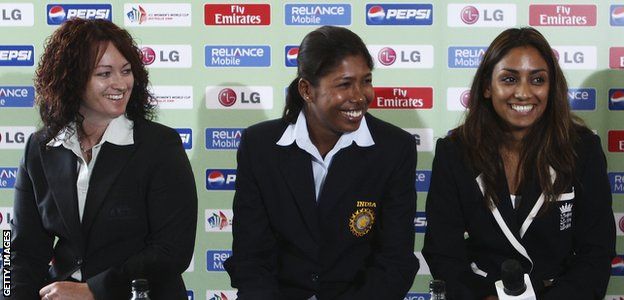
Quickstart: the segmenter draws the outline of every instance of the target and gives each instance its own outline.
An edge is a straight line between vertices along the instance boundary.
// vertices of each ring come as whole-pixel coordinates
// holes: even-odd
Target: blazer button
[[[318,275],[313,273],[311,276],[311,281],[313,282],[317,282],[319,278]]]

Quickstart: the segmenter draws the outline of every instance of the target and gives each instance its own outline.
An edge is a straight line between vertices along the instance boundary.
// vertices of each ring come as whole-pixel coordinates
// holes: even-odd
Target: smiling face
[[[374,96],[371,70],[362,56],[347,56],[330,72],[319,79],[317,86],[313,86],[305,80],[300,81],[300,92],[306,102],[305,116],[311,137],[332,138],[337,138],[343,133],[357,130],[368,107]]]
[[[524,46],[511,49],[494,67],[490,84],[485,90],[484,95],[486,99],[490,99],[497,114],[507,125],[509,130],[516,138],[521,139],[544,113],[547,106],[550,85],[548,65],[540,54],[534,47]]]
[[[125,113],[127,104],[128,104],[134,83],[134,79],[130,63],[126,59],[110,41],[106,46],[106,50],[92,72],[86,86],[80,107],[80,112],[87,121],[95,123],[108,123],[113,119]]]

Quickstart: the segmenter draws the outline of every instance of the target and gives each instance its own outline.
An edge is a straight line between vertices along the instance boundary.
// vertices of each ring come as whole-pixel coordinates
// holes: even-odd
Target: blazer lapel
[[[287,147],[277,146],[282,149],[280,163],[280,168],[283,174],[285,180],[296,202],[303,217],[304,221],[307,225],[315,241],[320,241],[319,217],[315,197],[313,173],[309,154],[305,151],[301,150],[294,143]]]
[[[77,159],[73,152],[63,147],[51,147],[41,150],[42,163],[45,175],[58,210],[64,222],[70,236],[78,241],[82,241],[82,234],[80,230],[80,223],[78,211],[78,204],[76,187],[77,175]],[[83,243],[79,242],[75,244],[82,247]]]
[[[82,224],[83,233],[88,234],[97,214],[108,194],[108,192],[115,182],[120,172],[125,166],[136,148],[135,145],[120,146],[105,142],[102,147],[99,154],[90,178]]]
[[[343,201],[350,196],[349,192],[353,192],[354,187],[358,185],[357,179],[367,175],[365,171],[366,165],[364,162],[368,161],[366,154],[368,150],[374,146],[363,148],[352,145],[341,150],[334,156],[319,197],[319,207],[321,215],[325,215],[333,210],[334,206]],[[348,201],[352,201],[350,198]]]

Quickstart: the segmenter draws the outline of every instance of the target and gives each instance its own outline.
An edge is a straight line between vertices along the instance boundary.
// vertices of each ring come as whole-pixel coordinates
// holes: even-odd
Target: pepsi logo
[[[396,61],[397,55],[395,50],[389,47],[385,47],[380,51],[378,55],[378,59],[381,64],[385,66],[391,65]]]
[[[622,90],[617,90],[610,96],[611,101],[615,103],[624,102],[624,91]]]
[[[620,89],[610,89],[609,92],[609,109],[612,110],[624,110],[624,89],[618,88]]]
[[[479,11],[473,6],[467,6],[462,9],[461,14],[461,20],[466,24],[473,24],[477,22],[479,18]]]
[[[144,65],[149,65],[153,63],[155,61],[156,57],[155,51],[152,48],[148,47],[142,47],[141,50],[142,56],[141,54],[142,61]]]
[[[232,89],[229,88],[225,88],[220,91],[218,95],[218,100],[220,104],[224,106],[229,107],[235,104],[237,97],[236,92]]]
[[[61,6],[52,6],[48,12],[48,15],[49,19],[55,22],[61,22],[65,19],[66,15],[66,13],[63,7]]]
[[[460,103],[461,103],[463,107],[468,108],[469,103],[470,99],[470,90],[465,90],[460,96]]]
[[[612,266],[612,275],[624,275],[624,258],[620,255],[619,255],[614,258],[613,259],[611,264]]]
[[[611,25],[618,26],[624,26],[624,6],[614,6],[612,11],[611,14]]]
[[[383,21],[385,17],[385,12],[382,6],[373,6],[371,7],[370,7],[367,13],[368,20],[374,23],[379,23]]]
[[[286,55],[286,59],[288,63],[296,65],[297,64],[297,60],[299,49],[298,47],[295,47],[288,50]]]
[[[222,172],[218,171],[213,171],[209,173],[207,181],[208,181],[208,184],[210,187],[221,186],[225,183],[225,177]]]

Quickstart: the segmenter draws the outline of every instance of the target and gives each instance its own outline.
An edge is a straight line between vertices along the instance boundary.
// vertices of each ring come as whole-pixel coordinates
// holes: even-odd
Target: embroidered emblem
[[[369,208],[360,208],[353,213],[350,218],[349,224],[350,230],[353,235],[357,237],[361,237],[368,233],[372,227],[375,220],[375,215],[373,210]]]
[[[560,231],[566,230],[567,229],[571,227],[572,223],[572,212],[573,204],[571,203],[570,203],[562,205],[559,209],[560,209]]]

